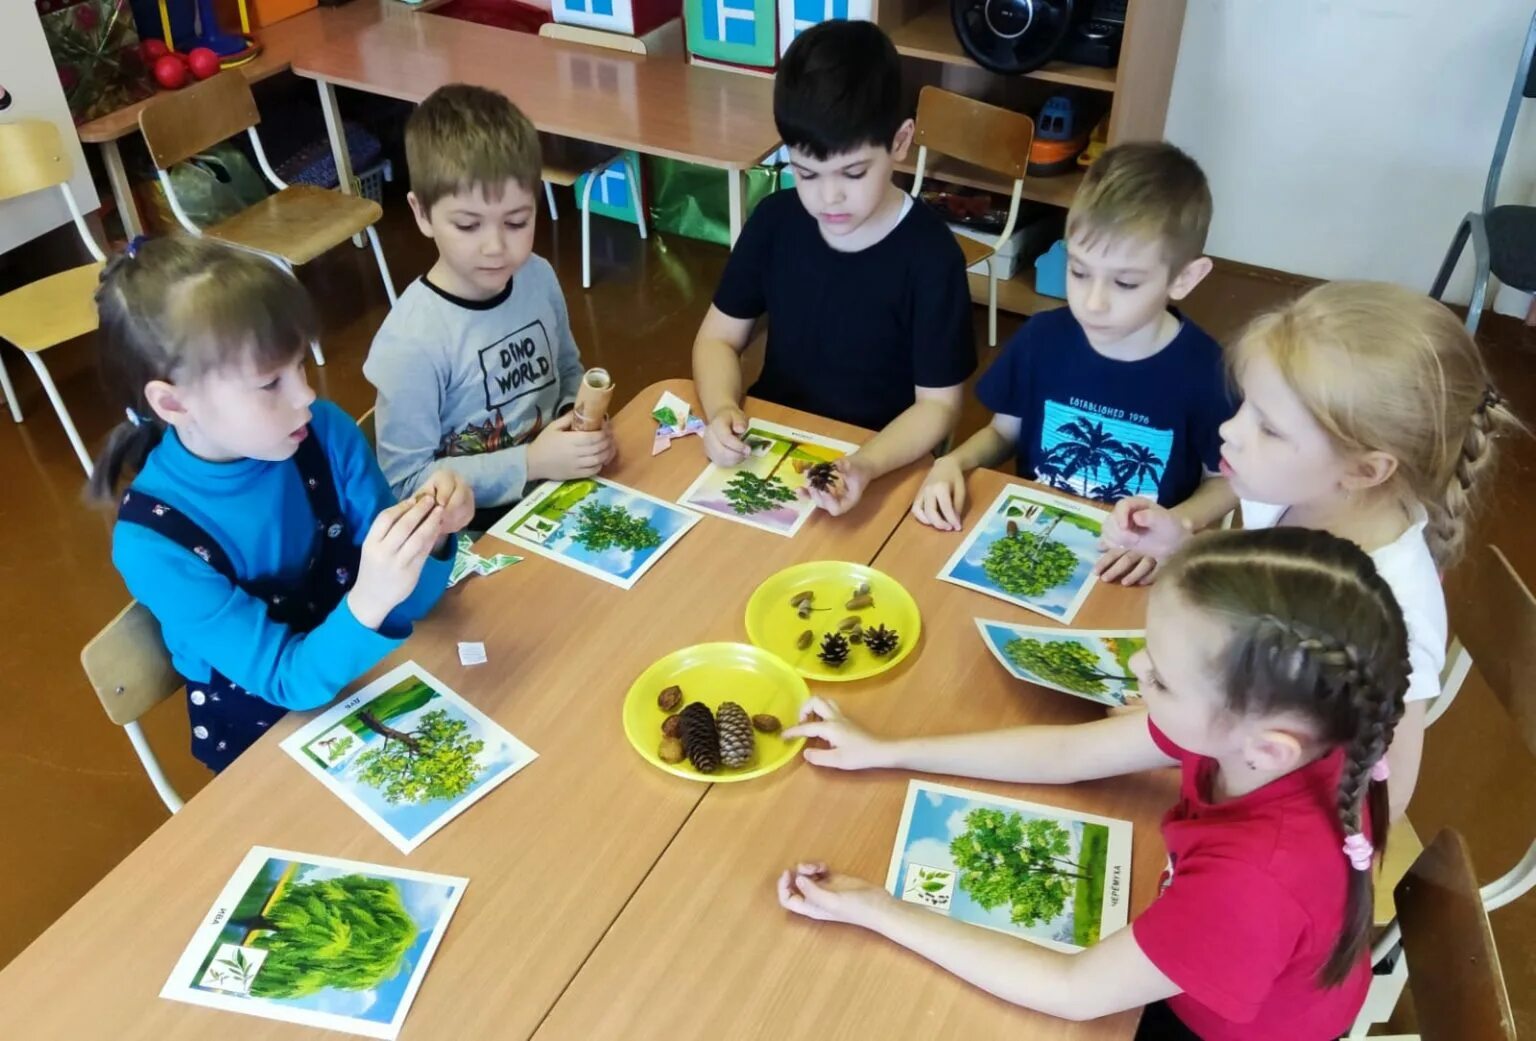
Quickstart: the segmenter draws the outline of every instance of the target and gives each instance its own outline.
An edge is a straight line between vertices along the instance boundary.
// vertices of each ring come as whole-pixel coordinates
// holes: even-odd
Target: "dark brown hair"
[[[1343,838],[1364,832],[1362,815],[1369,802],[1372,843],[1377,851],[1385,847],[1389,818],[1385,784],[1371,780],[1372,768],[1386,753],[1402,713],[1410,669],[1406,629],[1399,606],[1368,555],[1355,544],[1318,530],[1285,527],[1247,531],[1212,532],[1195,538],[1171,560],[1164,578],[1190,606],[1221,619],[1232,636],[1214,659],[1229,711],[1240,716],[1293,713],[1311,720],[1319,742],[1346,750],[1335,804]],[[1349,870],[1344,927],[1318,979],[1325,987],[1340,984],[1351,974],[1367,946],[1374,906],[1371,871]]]
[[[139,241],[132,251],[114,257],[104,269],[95,297],[100,319],[99,367],[110,403],[126,417],[114,427],[94,464],[88,494],[100,503],[114,499],[120,478],[137,471],[164,434],[164,424],[146,402],[145,385],[154,380],[185,383],[249,359],[261,370],[293,362],[317,336],[318,322],[310,296],[291,274],[261,256],[203,239],[180,235]]]

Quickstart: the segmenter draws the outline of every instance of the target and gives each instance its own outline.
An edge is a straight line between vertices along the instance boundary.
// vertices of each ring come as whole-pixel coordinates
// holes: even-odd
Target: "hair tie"
[[[125,408],[125,413],[127,421],[136,428],[143,426],[145,420],[132,406]]]
[[[1490,385],[1485,390],[1478,411],[1485,412],[1503,406],[1505,399],[1495,388]]]
[[[141,246],[148,240],[149,236],[142,234],[134,236],[129,242],[125,249],[125,255],[130,259],[136,259]]]
[[[1362,834],[1356,833],[1347,836],[1342,847],[1343,852],[1349,860],[1354,870],[1361,871],[1368,871],[1372,864],[1374,850],[1371,842]]]
[[[1370,780],[1377,782],[1384,782],[1388,780],[1390,776],[1390,768],[1387,758],[1384,756],[1374,763],[1370,772]]]

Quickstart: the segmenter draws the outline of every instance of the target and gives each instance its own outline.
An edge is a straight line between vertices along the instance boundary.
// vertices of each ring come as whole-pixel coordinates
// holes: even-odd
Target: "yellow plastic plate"
[[[627,694],[623,709],[625,733],[632,745],[648,762],[675,776],[708,783],[744,781],[771,773],[796,757],[805,739],[786,740],[775,733],[756,733],[756,757],[745,766],[733,769],[722,766],[712,774],[699,773],[687,759],[672,765],[661,760],[657,752],[663,737],[661,726],[668,714],[657,706],[659,692],[675,684],[683,689],[683,705],[699,700],[715,712],[722,701],[735,701],[749,716],[766,713],[777,716],[783,727],[793,726],[809,693],[806,683],[790,666],[758,647],[739,643],[708,643],[677,650],[654,663],[637,678]]]
[[[781,658],[807,679],[831,682],[858,680],[874,676],[899,664],[916,646],[921,634],[920,610],[910,594],[893,578],[871,567],[837,560],[797,564],[768,578],[751,596],[746,610],[746,627],[751,641]],[[851,616],[859,617],[866,628],[881,624],[895,630],[901,638],[897,649],[885,658],[877,658],[861,644],[852,645],[847,663],[837,668],[824,664],[818,657],[822,636],[836,629],[840,621]],[[848,610],[845,605],[864,582],[869,585],[875,606],[859,611]],[[802,621],[790,601],[799,591],[814,591],[813,613]],[[797,641],[808,628],[815,634],[810,648],[798,650]]]

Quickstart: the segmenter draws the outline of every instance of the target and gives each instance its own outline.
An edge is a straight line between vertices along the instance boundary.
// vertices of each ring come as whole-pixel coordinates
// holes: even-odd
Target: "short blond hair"
[[[1068,239],[1081,236],[1087,243],[1105,237],[1134,237],[1159,244],[1173,275],[1203,254],[1214,205],[1208,183],[1199,165],[1183,151],[1165,142],[1131,142],[1107,149],[1087,171],[1068,212],[1066,227]]]
[[[498,198],[509,179],[534,193],[541,178],[542,160],[538,133],[530,121],[507,97],[496,91],[466,84],[448,84],[432,92],[411,115],[405,128],[405,146],[412,190],[425,212],[443,197],[478,187],[490,198]]]
[[[1235,375],[1257,354],[1271,358],[1290,387],[1342,452],[1386,452],[1398,462],[1394,482],[1423,504],[1430,518],[1425,537],[1436,561],[1443,569],[1455,563],[1464,548],[1467,524],[1493,466],[1496,434],[1522,426],[1493,387],[1479,348],[1458,317],[1442,304],[1416,291],[1386,282],[1341,281],[1319,285],[1288,304],[1253,320],[1227,353]]]

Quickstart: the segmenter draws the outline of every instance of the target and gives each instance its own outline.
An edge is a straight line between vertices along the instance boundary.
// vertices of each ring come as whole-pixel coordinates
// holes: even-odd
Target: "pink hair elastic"
[[[1386,758],[1382,757],[1373,764],[1370,774],[1370,780],[1377,782],[1384,782],[1388,780],[1390,776],[1390,767]]]
[[[1362,833],[1347,835],[1342,848],[1344,853],[1349,859],[1353,868],[1358,871],[1367,871],[1371,868],[1374,850],[1371,842]]]

